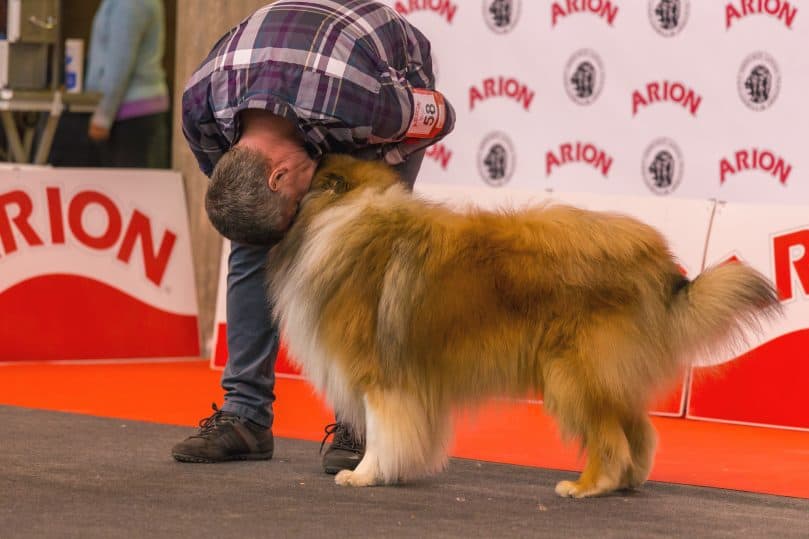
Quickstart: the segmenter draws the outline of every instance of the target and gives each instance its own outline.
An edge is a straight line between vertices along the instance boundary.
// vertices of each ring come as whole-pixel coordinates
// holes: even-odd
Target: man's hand
[[[109,139],[110,133],[110,129],[105,127],[100,126],[91,122],[89,126],[88,135],[90,139],[96,142],[101,142]]]

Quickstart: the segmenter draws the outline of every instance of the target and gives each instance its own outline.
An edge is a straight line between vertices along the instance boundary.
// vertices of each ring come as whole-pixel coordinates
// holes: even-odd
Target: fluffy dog
[[[343,417],[366,435],[366,451],[355,471],[342,470],[335,478],[339,485],[365,486],[398,482],[442,470],[446,463],[453,407],[476,405],[488,397],[520,397],[541,392],[546,407],[566,435],[580,439],[588,458],[579,480],[560,482],[555,489],[560,496],[586,497],[639,486],[646,480],[652,464],[656,437],[646,412],[651,396],[681,373],[693,356],[739,340],[746,329],[780,308],[777,295],[768,280],[746,265],[735,263],[709,269],[691,282],[682,277],[663,237],[649,226],[625,216],[549,204],[517,211],[456,211],[418,198],[401,187],[396,174],[384,165],[335,155],[322,163],[285,239],[275,247],[268,282],[275,315],[290,350],[305,375]]]

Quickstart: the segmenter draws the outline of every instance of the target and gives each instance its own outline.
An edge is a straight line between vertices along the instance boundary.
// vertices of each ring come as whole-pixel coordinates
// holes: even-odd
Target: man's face
[[[283,198],[286,204],[286,209],[284,213],[285,223],[285,229],[289,227],[297,212],[301,200],[309,190],[317,164],[308,155],[306,151],[302,150],[288,156],[272,173],[277,186],[276,190]]]

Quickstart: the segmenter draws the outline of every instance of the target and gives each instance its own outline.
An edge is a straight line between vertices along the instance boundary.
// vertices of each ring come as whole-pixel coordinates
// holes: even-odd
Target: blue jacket
[[[113,121],[167,111],[169,102],[165,73],[162,65],[165,35],[164,7],[161,0],[103,0],[95,15],[88,53],[88,62],[85,86],[87,90],[101,92],[103,97],[92,118],[92,123],[109,128]]]

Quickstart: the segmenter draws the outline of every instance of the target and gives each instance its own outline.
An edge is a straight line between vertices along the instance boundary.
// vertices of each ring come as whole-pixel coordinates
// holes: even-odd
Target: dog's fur
[[[339,472],[337,484],[362,486],[396,482],[439,471],[445,466],[453,407],[475,405],[488,397],[520,397],[541,392],[546,409],[556,417],[564,434],[580,439],[587,453],[586,467],[577,481],[561,481],[555,488],[560,496],[585,497],[638,486],[646,480],[653,460],[656,436],[645,412],[651,396],[681,373],[691,357],[737,339],[762,316],[778,311],[777,293],[763,276],[741,263],[711,268],[690,282],[682,277],[663,237],[651,227],[625,216],[547,204],[518,211],[457,211],[419,199],[402,188],[395,173],[385,165],[332,155],[320,167],[286,238],[271,252],[269,287],[276,317],[291,352],[304,374],[343,417],[366,435],[366,452],[356,470]]]

